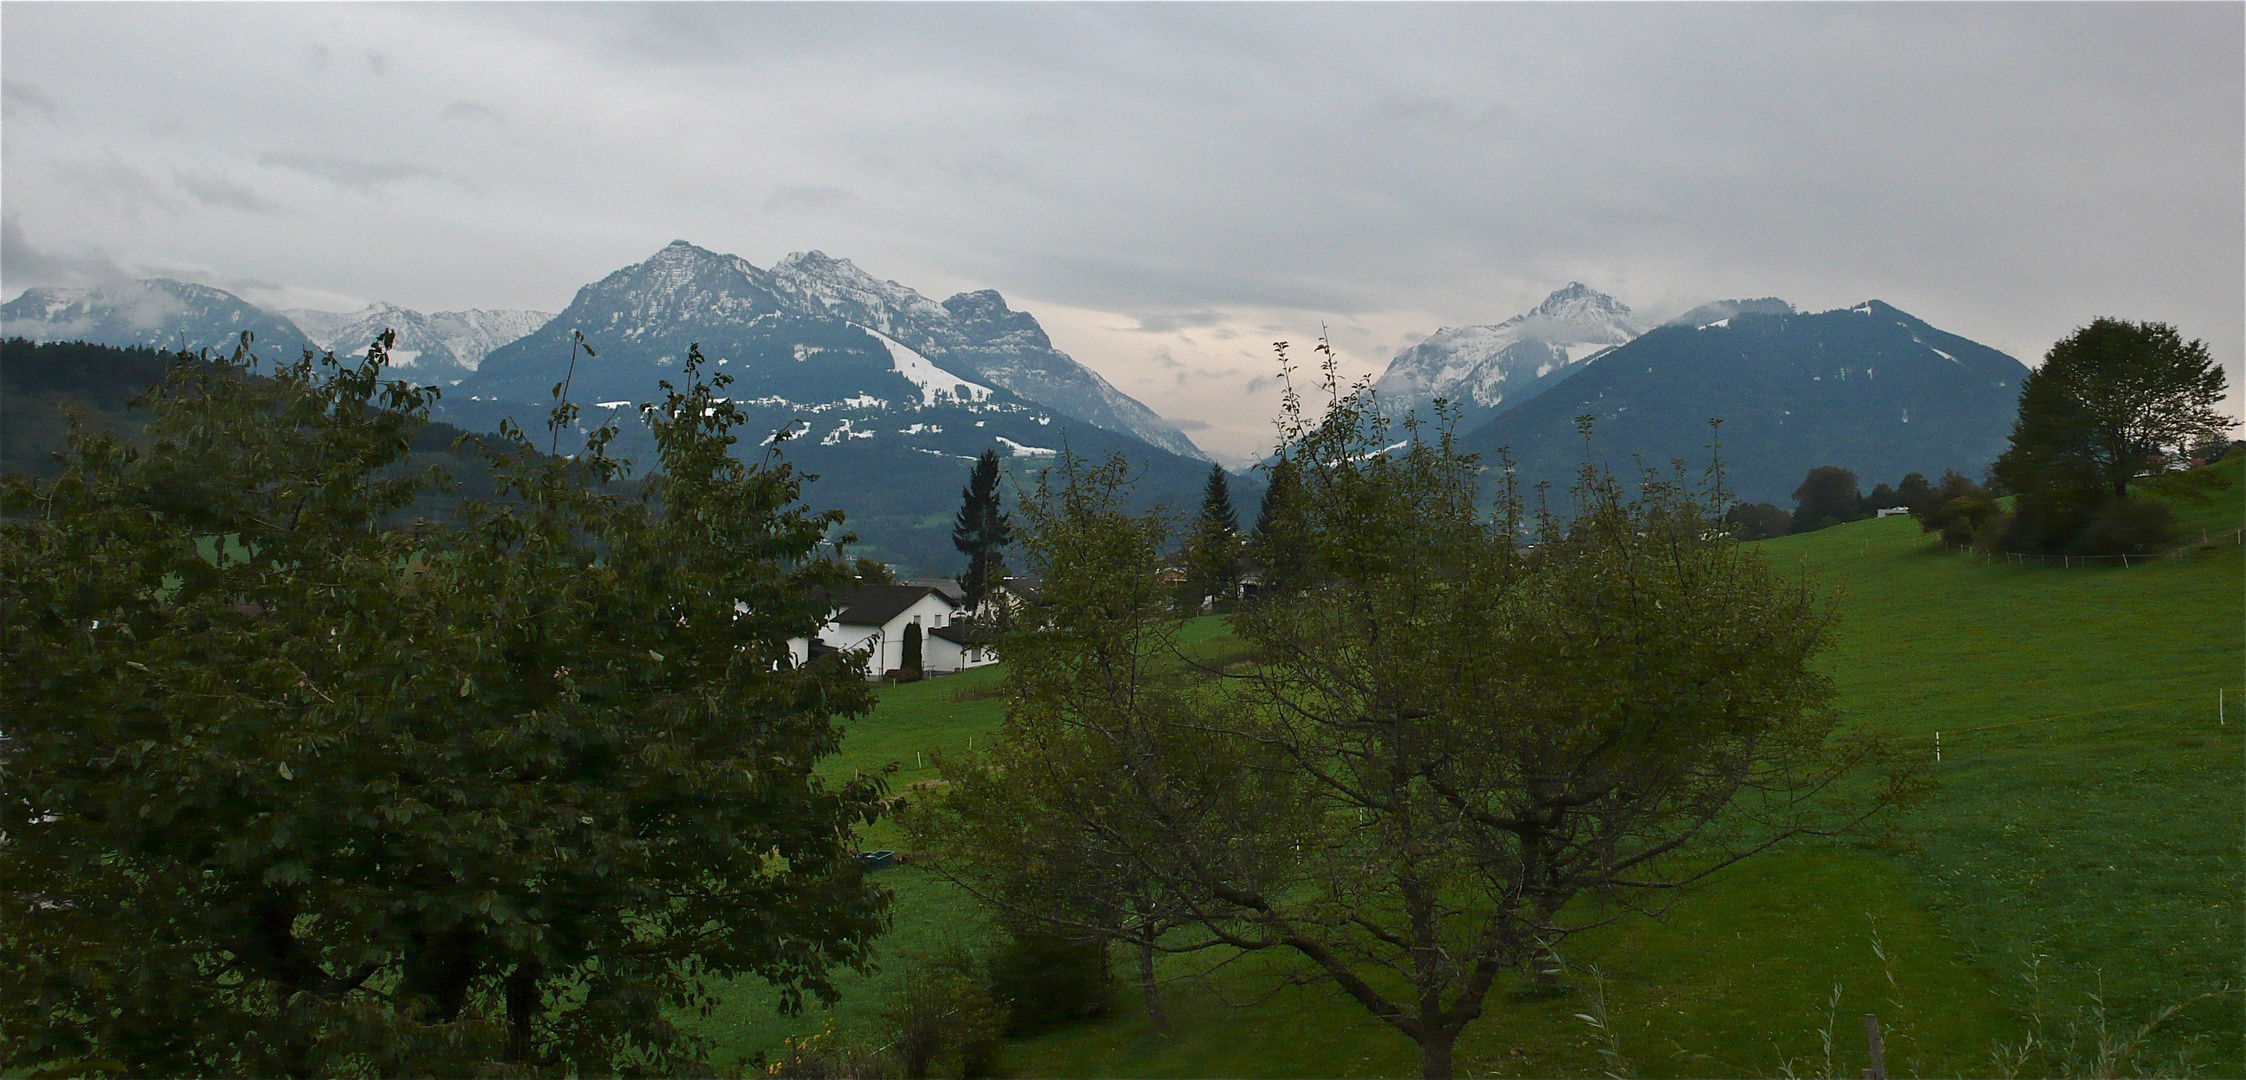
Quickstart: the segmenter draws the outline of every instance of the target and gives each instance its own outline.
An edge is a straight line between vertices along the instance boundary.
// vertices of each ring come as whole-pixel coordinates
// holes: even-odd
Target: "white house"
[[[995,635],[981,627],[956,622],[930,631],[924,645],[924,670],[928,672],[954,672],[997,662],[992,646]]]
[[[790,640],[790,652],[800,663],[832,651],[868,650],[866,675],[871,680],[903,666],[907,627],[919,626],[922,643],[922,672],[941,675],[990,662],[988,644],[956,627],[960,604],[940,588],[927,585],[867,585],[828,594],[832,612],[816,638]]]

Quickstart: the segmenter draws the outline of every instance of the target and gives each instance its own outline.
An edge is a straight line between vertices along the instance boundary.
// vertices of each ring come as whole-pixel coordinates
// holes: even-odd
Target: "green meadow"
[[[1888,518],[1763,543],[1775,568],[1807,576],[1831,603],[1834,644],[1824,657],[1847,722],[1889,730],[1933,768],[1939,787],[1877,835],[1791,847],[1736,866],[1656,919],[1629,920],[1571,940],[1557,984],[1503,986],[1457,1048],[1461,1076],[1856,1076],[1867,1064],[1861,1014],[1880,1014],[1890,1075],[2246,1074],[2242,907],[2246,874],[2246,565],[2235,542],[2192,547],[2178,558],[2094,568],[2013,564],[1943,551],[1908,518]],[[1163,971],[1172,1031],[1150,1031],[1127,985],[1109,1017],[1014,1039],[1004,1065],[1015,1076],[1407,1076],[1417,1073],[1413,1046],[1280,955],[1214,960],[1174,960]],[[878,873],[897,895],[880,971],[842,978],[839,1005],[782,1018],[761,984],[739,983],[701,1030],[720,1041],[719,1062],[776,1051],[784,1038],[828,1030],[875,1042],[903,960],[951,941],[984,947],[991,932],[969,897],[909,864]],[[934,756],[992,737],[1002,721],[998,668],[884,689],[877,710],[852,728],[832,775],[896,763],[895,790],[935,778]],[[2186,535],[2239,529],[2239,487],[2213,503],[2178,506]],[[1189,648],[1223,662],[1246,655],[1217,618],[1188,624]],[[886,821],[864,831],[867,848],[899,848],[900,838]],[[2034,1036],[2047,1048],[2009,1065],[2003,1055]],[[2181,1005],[2140,1039],[2147,1018]]]

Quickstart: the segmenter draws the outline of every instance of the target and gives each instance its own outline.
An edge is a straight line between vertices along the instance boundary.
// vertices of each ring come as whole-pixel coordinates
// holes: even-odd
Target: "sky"
[[[2208,344],[2237,387],[2246,328],[2246,4],[1284,4],[92,5],[1,2],[0,290],[159,275],[206,282],[268,307],[564,308],[578,288],[681,238],[767,266],[790,251],[818,249],[931,296],[991,287],[1038,317],[1058,346],[1176,423],[1217,458],[1238,465],[1269,449],[1277,394],[1272,342],[1331,339],[1346,377],[1376,376],[1395,353],[1442,326],[1497,323],[1578,279],[1657,319],[1714,298],[1777,296],[1816,311],[1876,298],[2029,362],[2096,316],[2165,321]]]

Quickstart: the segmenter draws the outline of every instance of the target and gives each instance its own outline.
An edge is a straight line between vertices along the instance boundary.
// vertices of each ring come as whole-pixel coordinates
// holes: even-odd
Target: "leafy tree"
[[[1883,482],[1865,496],[1859,511],[1862,516],[1873,516],[1878,510],[1889,509],[1898,505],[1900,497],[1896,489]]]
[[[1342,393],[1328,364],[1332,408],[1312,423],[1289,392],[1285,442],[1297,467],[1303,565],[1314,587],[1267,596],[1233,616],[1234,629],[1257,649],[1258,667],[1236,678],[1177,686],[1148,675],[1142,574],[1047,572],[1047,587],[1070,597],[1036,680],[1013,684],[1007,779],[1019,762],[1056,775],[1096,764],[1106,783],[1053,783],[1041,799],[1090,838],[1098,858],[1123,858],[1190,921],[1185,935],[1241,951],[1286,950],[1419,1047],[1423,1075],[1449,1077],[1457,1035],[1482,1015],[1498,975],[1540,959],[1594,917],[1570,906],[1585,891],[1642,907],[1789,836],[1844,828],[1908,791],[1907,771],[1856,790],[1866,802],[1836,813],[1836,783],[1880,755],[1876,741],[1837,729],[1827,680],[1810,667],[1825,625],[1809,595],[1711,527],[1712,512],[1678,482],[1649,482],[1634,493],[1588,468],[1575,485],[1573,518],[1538,517],[1534,549],[1517,550],[1522,508],[1507,492],[1493,521],[1477,511],[1476,462],[1438,436],[1389,455],[1366,391]],[[1067,519],[1032,544],[1094,552],[1117,532]]]
[[[1850,470],[1834,466],[1820,466],[1810,470],[1792,495],[1798,505],[1793,513],[1794,531],[1800,533],[1815,531],[1832,525],[1857,520],[1864,516],[1857,476]]]
[[[1999,518],[2000,508],[1996,496],[1985,487],[1952,470],[1945,472],[1940,484],[1918,503],[1913,512],[1923,531],[1940,533],[1943,544],[1955,546],[1973,545],[1985,538],[1991,522]]]
[[[2185,342],[2169,324],[2099,318],[2053,346],[2042,365],[2024,380],[2010,446],[1991,471],[2019,499],[2007,542],[2030,548],[2091,553],[2138,550],[2157,545],[2164,535],[2157,511],[2127,507],[2131,479],[2175,463],[2190,446],[2224,436],[2235,424],[2218,410],[2226,379],[2202,341]]]
[[[689,386],[648,410],[662,467],[627,498],[600,490],[618,472],[604,427],[575,458],[542,453],[510,426],[492,460],[509,502],[474,506],[457,529],[376,527],[439,477],[395,474],[436,390],[384,380],[387,338],[355,366],[306,359],[253,380],[246,348],[230,361],[179,367],[141,403],[154,412],[143,450],[90,431],[73,435],[70,468],[53,483],[5,480],[0,573],[9,762],[1,773],[0,1066],[94,1069],[139,1074],[462,1075],[491,1069],[596,1072],[702,1069],[702,1043],[670,1018],[711,1007],[713,981],[762,974],[797,1008],[806,993],[832,998],[831,968],[864,964],[887,898],[863,879],[849,827],[879,813],[879,779],[828,787],[811,768],[840,743],[834,720],[869,708],[864,682],[835,664],[787,665],[786,638],[813,632],[820,616],[809,589],[839,580],[812,552],[836,517],[799,506],[800,477],[774,458],[749,466],[729,454],[737,413],[689,350]]]
[[[1919,513],[1923,505],[1933,496],[1934,489],[1921,472],[1912,472],[1905,475],[1896,488],[1895,495],[1898,504],[1907,507],[1915,516]]]
[[[962,503],[951,536],[956,549],[969,558],[968,566],[958,579],[965,590],[965,605],[970,611],[979,610],[991,590],[1005,579],[1004,549],[1012,542],[1012,523],[1001,504],[1000,463],[996,450],[985,450],[976,461],[967,487],[962,490]]]
[[[850,574],[858,583],[866,585],[891,584],[895,582],[894,570],[887,562],[867,556],[858,556],[850,567]]]
[[[978,756],[940,760],[947,786],[942,796],[906,808],[899,816],[927,863],[993,908],[1018,942],[1047,942],[1050,952],[1114,941],[1135,950],[1149,1018],[1158,1028],[1165,1023],[1154,967],[1157,953],[1207,947],[1212,939],[1173,934],[1190,916],[1187,904],[1134,854],[1138,846],[1171,842],[1166,831],[1129,824],[1130,778],[1159,775],[1175,786],[1191,776],[1209,801],[1182,819],[1200,821],[1255,788],[1231,789],[1232,771],[1217,764],[1216,744],[1175,732],[1156,740],[1148,715],[1182,718],[1198,709],[1175,649],[1178,618],[1158,574],[1170,527],[1160,516],[1129,512],[1128,465],[1120,456],[1094,467],[1067,453],[1053,468],[1040,472],[1025,506],[1027,558],[1045,584],[1021,630],[1006,637],[1008,710],[1002,737]]]
[[[1203,502],[1185,547],[1187,570],[1187,591],[1191,605],[1197,607],[1204,596],[1227,597],[1237,576],[1237,566],[1243,546],[1236,513],[1229,494],[1229,480],[1221,466],[1212,464],[1205,486]]]
[[[1790,534],[1792,530],[1793,514],[1770,503],[1740,504],[1735,506],[1725,514],[1724,521],[1736,527],[1736,537],[1743,541],[1756,541]]]

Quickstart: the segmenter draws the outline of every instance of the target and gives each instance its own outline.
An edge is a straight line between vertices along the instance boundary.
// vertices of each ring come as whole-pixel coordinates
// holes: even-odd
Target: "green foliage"
[[[1302,491],[1298,466],[1283,451],[1267,465],[1267,486],[1260,504],[1257,522],[1246,548],[1249,559],[1256,566],[1260,579],[1259,590],[1284,592],[1299,587],[1305,578]]]
[[[993,993],[1009,1004],[1011,1020],[1017,1029],[1095,1018],[1108,1012],[1113,1002],[1113,988],[1109,970],[1106,941],[1033,929],[1009,935],[989,964]]]
[[[1853,471],[1834,466],[1819,466],[1811,469],[1793,493],[1797,506],[1793,514],[1793,532],[1810,532],[1864,517],[1863,500],[1858,487],[1858,478]]]
[[[650,410],[662,467],[628,499],[601,490],[620,473],[602,429],[575,459],[542,454],[511,426],[490,464],[510,502],[473,505],[455,530],[377,528],[441,476],[389,475],[413,443],[434,390],[384,380],[386,339],[355,366],[307,359],[256,379],[246,350],[207,366],[179,365],[142,404],[154,413],[142,450],[95,431],[73,435],[70,467],[51,484],[8,477],[0,549],[10,761],[0,786],[10,856],[0,867],[0,1015],[8,1068],[106,1058],[134,1074],[462,1074],[491,1067],[594,1072],[699,1069],[703,1043],[678,1029],[675,1012],[708,1009],[714,980],[754,974],[779,986],[786,1004],[831,993],[830,968],[864,962],[886,898],[862,879],[848,827],[878,814],[880,781],[822,782],[811,767],[840,743],[834,720],[869,707],[865,684],[837,666],[788,667],[785,641],[818,625],[810,588],[834,583],[832,565],[810,557],[834,518],[799,506],[800,478],[776,459],[748,466],[729,455],[735,414],[690,350],[687,386]]]
[[[1028,520],[1027,557],[1045,584],[1017,630],[1000,644],[1006,663],[1007,714],[1002,734],[983,755],[944,759],[946,792],[902,813],[901,821],[932,867],[990,905],[1025,937],[1099,946],[1116,939],[1143,951],[1205,947],[1212,939],[1164,940],[1187,917],[1187,902],[1133,856],[1144,845],[1170,842],[1162,826],[1131,816],[1137,793],[1119,778],[1143,778],[1200,793],[1182,819],[1227,829],[1226,808],[1255,797],[1256,785],[1238,786],[1225,758],[1236,749],[1171,728],[1158,739],[1144,719],[1153,713],[1182,720],[1198,700],[1177,665],[1177,619],[1157,574],[1170,527],[1160,515],[1128,512],[1128,462],[1118,457],[1096,467],[1067,454],[1040,475],[1023,511]],[[1159,1012],[1155,988],[1148,982],[1149,1008]]]
[[[1195,518],[1183,552],[1186,572],[1185,600],[1190,607],[1199,607],[1204,597],[1229,598],[1236,580],[1243,547],[1236,512],[1231,500],[1228,478],[1221,466],[1212,464],[1205,486],[1201,508]]]
[[[923,1080],[939,1065],[949,1064],[961,1080],[993,1075],[1004,1047],[1004,1035],[1010,1016],[1005,1000],[994,996],[980,964],[957,943],[937,952],[907,957],[901,992],[884,1013],[894,1034],[891,1047],[907,1080]]]
[[[2023,382],[2010,446],[1991,470],[2019,500],[2004,543],[2014,550],[2096,554],[2139,553],[2156,549],[2167,537],[2158,514],[2107,505],[2128,500],[2131,478],[2175,465],[2193,447],[2224,438],[2235,422],[2219,411],[2226,378],[2202,341],[2185,342],[2169,324],[2099,318],[2053,346],[2044,363]]]
[[[1789,534],[1792,530],[1793,514],[1770,503],[1742,504],[1733,506],[1725,515],[1724,521],[1735,526],[1737,538],[1743,541],[1753,541]]]
[[[885,584],[893,584],[895,580],[894,572],[890,565],[882,560],[867,556],[860,556],[851,564],[850,575],[857,583],[866,585]]]
[[[1912,472],[1905,475],[1897,486],[1895,493],[1897,502],[1917,514],[1922,506],[1934,495],[1934,489],[1922,473]]]
[[[1981,542],[1990,531],[1991,523],[1998,520],[2001,508],[1996,496],[1985,487],[1954,471],[1947,471],[1942,478],[1940,484],[1914,505],[1913,516],[1920,524],[1922,532],[1939,533],[1944,544],[1951,546],[1969,546]]]
[[[1002,509],[1002,493],[999,486],[1000,464],[996,451],[986,449],[977,459],[967,487],[962,490],[962,503],[952,530],[953,547],[968,558],[968,566],[959,579],[965,592],[965,605],[970,612],[979,610],[992,589],[1002,584],[1006,576],[1004,549],[1013,541],[1011,517]]]
[[[903,633],[900,666],[902,672],[916,677],[922,671],[923,635],[920,625],[916,622],[908,624]]]
[[[1788,836],[1849,826],[1822,800],[1880,749],[1859,734],[1836,737],[1825,680],[1808,669],[1824,625],[1812,605],[1714,527],[1713,514],[1679,483],[1649,481],[1634,494],[1588,465],[1574,488],[1575,517],[1540,517],[1533,554],[1515,549],[1523,512],[1508,490],[1493,521],[1477,514],[1477,461],[1413,427],[1396,455],[1365,391],[1341,392],[1329,351],[1325,370],[1331,408],[1313,421],[1289,389],[1285,457],[1296,466],[1291,526],[1301,575],[1294,589],[1265,591],[1232,620],[1258,661],[1234,680],[1180,682],[1165,661],[1176,633],[1161,616],[1147,537],[1159,528],[1120,516],[1121,463],[1083,472],[1064,462],[1057,487],[1043,485],[1029,545],[1045,574],[1047,631],[1008,655],[1013,708],[990,775],[1037,788],[1036,799],[946,800],[967,833],[1039,830],[1048,865],[1074,845],[1079,864],[1044,872],[1058,880],[1136,881],[1154,909],[1181,912],[1187,940],[1151,945],[1293,952],[1369,1013],[1419,1045],[1422,1074],[1448,1077],[1457,1036],[1481,1014],[1498,974],[1542,957],[1586,924],[1570,906],[1579,894],[1657,896]],[[1905,769],[1864,797],[1861,814],[1895,800],[1911,782]],[[1097,927],[1104,912],[1087,903],[1081,922]],[[968,861],[995,843],[962,847]]]

